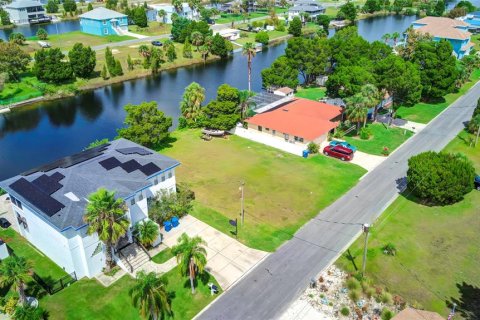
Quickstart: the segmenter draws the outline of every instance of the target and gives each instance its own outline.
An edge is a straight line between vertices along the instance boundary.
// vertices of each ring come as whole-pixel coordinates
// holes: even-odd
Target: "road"
[[[262,319],[278,319],[291,303],[299,297],[308,285],[310,280],[327,267],[360,235],[362,223],[373,223],[389,204],[397,197],[407,171],[407,160],[413,155],[429,150],[441,151],[463,128],[465,121],[469,121],[480,92],[480,83],[477,83],[472,89],[450,106],[447,110],[434,120],[422,131],[410,139],[385,161],[361,180],[356,186],[334,203],[322,211],[299,230],[294,237],[283,245],[220,297],[196,319],[224,319],[233,320]]]

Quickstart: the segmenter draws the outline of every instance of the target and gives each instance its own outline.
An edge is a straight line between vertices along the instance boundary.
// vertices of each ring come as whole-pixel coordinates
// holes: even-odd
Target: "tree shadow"
[[[347,260],[351,262],[356,272],[357,270],[358,272],[358,268],[355,262],[356,256],[353,256],[351,253],[350,249],[347,249],[346,253],[344,255]]]
[[[447,305],[451,308],[453,307],[453,304],[456,304],[456,309],[458,313],[460,313],[463,318],[473,320],[480,320],[480,288],[463,282],[462,284],[457,283],[457,287],[461,297],[457,299],[452,297],[450,301],[446,301]]]
[[[154,150],[160,151],[166,149],[173,147],[173,145],[177,140],[177,138],[170,135],[166,138],[166,139],[157,145],[155,146]]]

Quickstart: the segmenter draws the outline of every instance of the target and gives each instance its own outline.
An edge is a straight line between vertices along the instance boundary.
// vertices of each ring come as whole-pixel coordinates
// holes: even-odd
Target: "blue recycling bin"
[[[178,217],[174,216],[173,218],[172,216],[171,223],[172,227],[178,227],[179,223],[179,221]]]
[[[172,222],[171,224],[170,220],[168,220],[164,222],[164,227],[166,232],[169,232],[172,228]]]
[[[309,154],[309,151],[307,150],[303,150],[302,156],[305,158],[308,158]]]

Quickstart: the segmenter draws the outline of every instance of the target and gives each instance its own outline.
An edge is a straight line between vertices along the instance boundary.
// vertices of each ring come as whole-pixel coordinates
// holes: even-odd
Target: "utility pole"
[[[240,212],[241,218],[241,224],[243,227],[244,223],[244,188],[245,182],[242,181],[240,186],[239,189],[241,193],[241,214]]]
[[[366,264],[367,254],[368,238],[370,226],[366,223],[362,225],[362,230],[365,234],[364,249],[363,257],[362,272],[362,278],[365,274]]]

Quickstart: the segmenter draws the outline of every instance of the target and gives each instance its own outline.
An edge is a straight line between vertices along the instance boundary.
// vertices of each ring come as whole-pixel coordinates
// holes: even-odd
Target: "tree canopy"
[[[298,37],[302,35],[302,23],[299,17],[294,17],[290,23],[288,30],[288,33],[294,36],[294,37]]]
[[[70,63],[64,60],[65,56],[59,48],[54,48],[50,49],[44,49],[38,50],[35,54],[34,58],[35,60],[33,68],[33,72],[40,80],[51,83],[60,83],[72,80],[73,78],[73,71]]]
[[[68,56],[74,73],[77,77],[84,78],[89,78],[93,72],[95,68],[96,64],[96,52],[89,47],[85,47],[80,43],[76,43],[70,51],[69,50]]]
[[[286,86],[291,88],[295,88],[299,85],[298,76],[298,69],[290,64],[290,60],[286,56],[282,55],[275,60],[269,68],[266,68],[261,71],[262,80],[262,84],[263,88],[276,87],[282,87]]]
[[[9,42],[0,42],[0,70],[8,74],[8,78],[12,81],[19,80],[21,73],[26,71],[29,63],[31,59],[29,55],[22,50],[17,44]]]

